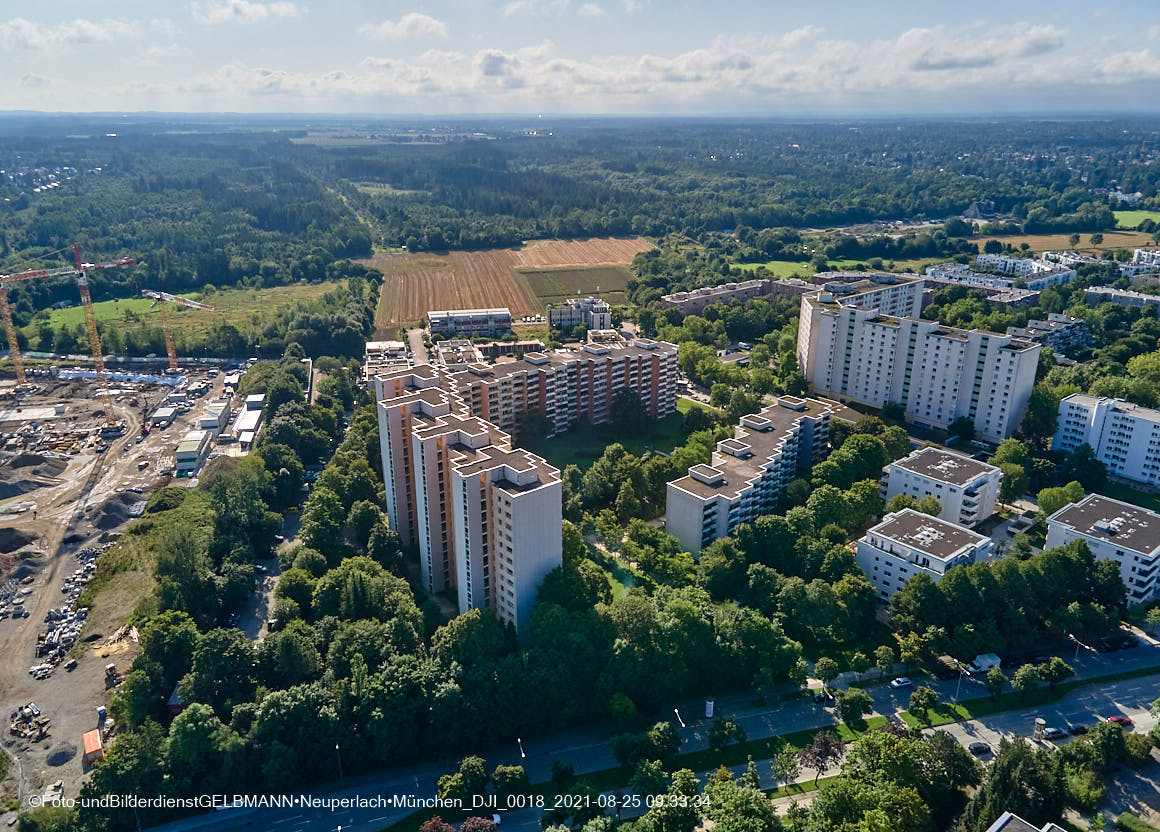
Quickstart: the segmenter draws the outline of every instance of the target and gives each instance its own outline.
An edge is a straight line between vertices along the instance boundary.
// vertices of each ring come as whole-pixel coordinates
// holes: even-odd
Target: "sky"
[[[553,113],[558,114],[799,116],[1160,112],[1160,1],[1121,0],[1115,4],[1039,0],[951,2],[944,0],[732,0],[492,0],[404,2],[389,0],[0,0],[0,110],[429,114]]]

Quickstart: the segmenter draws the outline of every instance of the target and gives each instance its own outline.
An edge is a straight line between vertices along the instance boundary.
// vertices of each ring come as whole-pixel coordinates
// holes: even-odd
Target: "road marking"
[[[299,815],[297,816],[293,816],[272,822],[272,825],[283,823],[298,819],[304,816]]]
[[[387,820],[389,816],[381,816],[383,817],[373,818],[366,821],[368,823],[375,823],[381,821]]]

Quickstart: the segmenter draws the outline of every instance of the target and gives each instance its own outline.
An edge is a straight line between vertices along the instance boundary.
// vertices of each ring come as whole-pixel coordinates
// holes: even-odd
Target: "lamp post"
[[[674,713],[676,716],[678,722],[683,729],[687,726],[681,717],[677,708],[674,708]]]
[[[521,755],[521,759],[526,759],[526,754],[523,747],[521,738],[517,737],[517,743]]]
[[[340,745],[336,743],[335,747],[340,779],[340,789],[344,789],[344,781],[340,749]]]
[[[963,675],[963,666],[960,660],[954,659],[957,668],[959,672],[956,687],[956,691],[954,699],[954,704],[957,704],[961,688],[961,683]]]

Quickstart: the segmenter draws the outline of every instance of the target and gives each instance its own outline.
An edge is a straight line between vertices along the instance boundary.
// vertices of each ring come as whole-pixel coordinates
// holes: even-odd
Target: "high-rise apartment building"
[[[611,400],[621,387],[635,391],[653,418],[675,411],[676,346],[640,338],[631,346],[621,341],[549,353],[529,353],[521,360],[492,365],[474,364],[461,373],[428,364],[381,373],[371,380],[377,399],[387,514],[404,545],[418,549],[423,586],[431,592],[455,589],[461,611],[487,607],[519,629],[525,625],[542,578],[561,563],[562,487],[559,471],[539,457],[513,445],[509,432],[523,412],[536,408],[546,413],[557,431],[584,419],[594,424],[609,421]]]
[[[973,527],[994,513],[1003,474],[998,467],[938,447],[928,446],[916,450],[907,456],[884,466],[881,493],[885,502],[899,495],[908,495],[919,501],[928,495],[937,498],[942,508],[938,516],[945,521],[966,527]]]
[[[687,551],[698,552],[713,541],[726,536],[742,523],[774,510],[779,496],[796,474],[799,467],[807,467],[821,460],[828,448],[829,424],[833,408],[827,402],[783,396],[773,405],[767,406],[758,413],[743,416],[732,438],[718,442],[710,463],[690,466],[687,476],[668,483],[666,498],[666,529]]]
[[[1118,477],[1152,485],[1160,484],[1160,410],[1143,407],[1120,399],[1074,394],[1061,399],[1056,432],[1052,442],[1053,450],[1071,452],[1085,444],[1091,447],[1097,459],[1106,466],[1108,473]]]
[[[837,295],[826,289],[802,297],[797,350],[799,366],[809,385],[819,393],[847,402],[861,402],[878,408],[890,403],[901,403],[909,422],[943,430],[958,418],[970,418],[979,437],[996,442],[1007,437],[1018,427],[1034,384],[1040,345],[1008,335],[947,327],[937,322],[883,312],[876,294],[862,293]],[[904,315],[918,314],[916,305]]]

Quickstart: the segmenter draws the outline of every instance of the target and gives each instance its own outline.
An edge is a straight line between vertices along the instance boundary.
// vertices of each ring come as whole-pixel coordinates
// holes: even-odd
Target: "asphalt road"
[[[1147,645],[1110,654],[1085,653],[1064,656],[1076,669],[1078,679],[1153,667],[1158,673],[1137,679],[1075,691],[1055,705],[1001,714],[946,728],[967,743],[978,738],[995,745],[1000,732],[1029,736],[1035,715],[1046,717],[1049,726],[1081,721],[1091,722],[1118,713],[1131,715],[1140,731],[1155,723],[1146,713],[1148,704],[1160,693],[1160,646]],[[224,832],[264,829],[289,832],[377,832],[413,812],[413,806],[357,808],[283,808],[239,809],[194,817],[156,828],[168,832],[210,828]],[[570,731],[522,743],[525,757],[515,741],[485,753],[488,771],[498,764],[523,764],[533,783],[549,780],[554,759],[570,762],[578,775],[616,766],[609,743],[610,730],[605,726]],[[823,708],[803,699],[777,707],[756,703],[751,692],[716,698],[716,713],[730,715],[740,723],[751,740],[834,723],[838,719],[832,708]],[[456,768],[455,759],[346,780],[344,787],[313,790],[310,795],[321,798],[377,797],[390,800],[396,795],[432,798],[438,776]],[[675,704],[685,726],[681,729],[683,753],[707,748],[709,720],[704,718],[704,699]],[[964,700],[986,696],[985,686],[981,678],[964,677],[959,681],[930,681],[943,701]],[[910,689],[894,690],[883,684],[870,687],[876,713],[891,714],[906,707]],[[517,827],[533,822],[539,813],[528,811],[505,815],[504,828]],[[663,719],[674,709],[665,707],[654,718]],[[317,767],[325,767],[329,761],[319,761]]]

